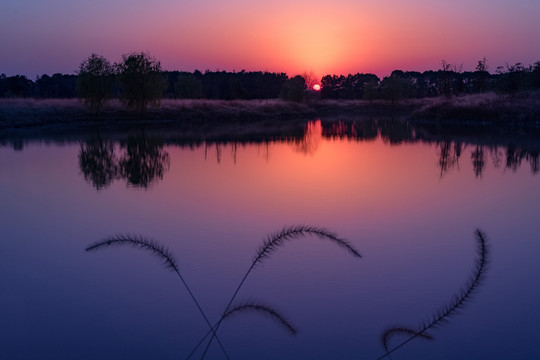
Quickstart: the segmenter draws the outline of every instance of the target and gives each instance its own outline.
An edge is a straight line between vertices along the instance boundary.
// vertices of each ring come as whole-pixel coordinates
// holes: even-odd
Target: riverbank
[[[414,110],[408,117],[410,121],[456,125],[492,125],[502,127],[513,127],[540,128],[540,92],[524,92],[512,95],[504,95],[492,93],[469,95],[447,99],[438,98]]]
[[[388,116],[409,120],[413,122],[449,125],[494,125],[500,127],[540,127],[540,92],[528,92],[515,95],[480,94],[470,95],[448,99],[438,98],[402,100],[394,103],[383,100],[327,100],[313,99],[309,104],[288,102],[277,99],[271,100],[181,100],[165,99],[159,108],[149,108],[143,117],[134,111],[126,108],[117,100],[109,102],[98,118],[77,99],[0,99],[0,132],[7,133],[26,131],[70,131],[97,128],[121,128],[143,125],[174,125],[184,129],[208,129],[225,125],[252,126],[274,124],[281,127],[283,122],[305,121],[334,116],[348,116],[353,119],[359,116]]]
[[[179,125],[233,123],[254,123],[262,121],[303,120],[315,119],[320,116],[337,114],[406,115],[423,104],[417,100],[405,101],[395,104],[384,101],[369,102],[357,100],[338,101],[332,100],[314,100],[310,104],[289,102],[276,99],[272,100],[236,100],[232,101],[216,100],[182,100],[164,99],[159,108],[149,108],[142,117],[134,111],[126,108],[117,100],[110,101],[98,118],[77,99],[0,99],[0,129],[15,129],[36,127],[47,128],[52,126],[85,128],[91,126],[102,126],[175,123]]]

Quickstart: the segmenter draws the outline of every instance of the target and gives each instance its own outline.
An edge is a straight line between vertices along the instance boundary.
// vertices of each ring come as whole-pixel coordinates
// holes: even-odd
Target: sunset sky
[[[408,70],[438,70],[442,58],[452,64],[463,65],[463,70],[473,70],[478,60],[486,57],[490,72],[498,66],[520,62],[528,65],[540,60],[540,0],[534,0],[400,0],[339,0],[329,1],[307,0],[156,0],[152,1],[134,0],[2,0],[0,16],[0,72],[7,75],[24,74],[32,79],[41,74],[74,73],[82,61],[93,52],[118,62],[122,54],[137,51],[148,51],[161,62],[164,70],[265,70],[295,74],[312,71],[319,76],[327,74],[370,73],[385,76],[395,69]]]

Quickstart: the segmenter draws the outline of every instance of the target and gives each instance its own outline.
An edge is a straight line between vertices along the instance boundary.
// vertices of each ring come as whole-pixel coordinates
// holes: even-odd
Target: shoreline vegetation
[[[467,123],[463,124],[429,120],[406,120],[406,115],[361,112],[338,115],[334,113],[326,116],[277,120],[270,118],[219,121],[214,118],[206,120],[200,118],[184,121],[134,118],[136,122],[103,119],[85,124],[79,119],[67,123],[44,121],[45,125],[29,126],[0,130],[0,148],[11,148],[15,151],[23,151],[27,146],[39,144],[75,145],[80,147],[79,158],[82,174],[99,190],[111,181],[124,178],[134,187],[146,187],[155,180],[162,177],[168,166],[168,154],[165,149],[172,146],[190,150],[203,149],[205,161],[208,155],[219,163],[224,153],[230,153],[236,164],[237,150],[247,146],[255,146],[267,154],[272,146],[277,143],[290,145],[297,153],[314,154],[322,141],[339,140],[357,142],[367,142],[379,140],[391,145],[422,143],[434,148],[437,154],[441,178],[459,167],[459,162],[466,149],[470,149],[470,160],[473,164],[475,177],[481,177],[486,163],[491,159],[496,168],[501,167],[515,171],[524,164],[529,164],[533,175],[540,172],[540,127],[508,126],[491,126],[485,122]],[[119,172],[120,167],[132,162],[117,162],[128,157],[137,154],[139,160],[150,161],[150,165]],[[150,169],[151,173],[139,174],[140,169]],[[61,115],[66,104],[59,101]],[[103,172],[103,165],[111,166],[109,170]],[[67,102],[78,110],[76,102]]]
[[[519,63],[497,67],[495,74],[489,74],[486,57],[479,61],[474,72],[463,72],[461,66],[452,65],[443,60],[439,71],[393,71],[391,75],[381,79],[373,74],[325,75],[319,80],[313,72],[291,77],[284,73],[256,72],[195,71],[191,73],[163,70],[159,61],[146,52],[123,54],[120,63],[112,63],[103,56],[92,54],[81,63],[76,75],[44,75],[33,81],[19,75],[8,77],[0,73],[0,135],[22,131],[80,129],[172,125],[188,130],[229,127],[237,125],[282,126],[285,120],[290,122],[320,119],[325,116],[389,116],[413,122],[438,124],[446,126],[479,125],[493,125],[504,128],[540,128],[540,61],[528,66]]]
[[[444,125],[460,125],[535,128],[540,128],[540,91],[528,91],[511,95],[491,93],[474,94],[449,98],[442,97],[418,99],[407,99],[394,102],[387,100],[334,100],[313,98],[308,104],[287,101],[279,99],[249,100],[163,99],[158,107],[149,107],[143,116],[124,107],[120,101],[115,99],[108,102],[98,117],[78,99],[54,99],[6,98],[0,99],[0,133],[6,134],[29,130],[41,130],[46,131],[87,129],[107,127],[123,127],[161,125],[176,125],[187,128],[200,127],[214,127],[236,125],[262,124],[314,120],[321,117],[332,116],[349,117],[353,119],[358,116],[390,116],[416,123],[426,123]]]

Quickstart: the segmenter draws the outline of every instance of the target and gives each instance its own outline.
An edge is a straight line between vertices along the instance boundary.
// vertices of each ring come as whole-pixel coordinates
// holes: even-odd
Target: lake
[[[0,229],[0,359],[185,359],[195,349],[192,359],[200,358],[205,346],[194,348],[210,329],[180,278],[155,251],[134,246],[108,246],[85,252],[92,243],[108,239],[152,240],[172,254],[181,275],[211,323],[215,325],[265,239],[279,238],[281,230],[328,230],[358,250],[362,257],[354,257],[342,244],[323,236],[291,236],[255,265],[234,301],[245,306],[224,320],[217,333],[223,349],[213,340],[205,358],[211,359],[249,359],[376,359],[385,354],[380,335],[394,325],[416,329],[458,298],[477,269],[482,255],[489,261],[478,286],[458,313],[451,313],[444,325],[428,329],[433,341],[417,337],[391,354],[392,359],[540,359],[540,307],[540,195],[539,136],[518,130],[511,136],[495,131],[413,125],[391,119],[361,118],[352,121],[316,120],[285,130],[212,135],[176,133],[173,129],[134,129],[128,132],[91,131],[79,134],[0,138]],[[476,228],[486,233],[489,252],[479,254]],[[410,337],[398,332],[388,340],[390,349]],[[279,314],[299,331],[293,337],[275,314]]]

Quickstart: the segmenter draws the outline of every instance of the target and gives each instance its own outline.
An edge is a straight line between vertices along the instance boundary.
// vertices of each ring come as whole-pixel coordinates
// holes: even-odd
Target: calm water
[[[280,310],[299,330],[293,337],[268,316],[247,312],[225,320],[218,334],[231,359],[375,359],[384,354],[379,335],[393,325],[417,327],[459,292],[473,272],[476,255],[475,229],[480,228],[489,236],[490,264],[485,279],[469,303],[445,325],[430,331],[436,341],[416,339],[392,354],[392,359],[540,359],[540,308],[540,177],[535,139],[523,146],[459,135],[445,139],[421,129],[370,120],[347,125],[313,122],[300,132],[236,139],[176,140],[167,131],[160,135],[139,131],[126,138],[95,134],[62,140],[4,141],[0,151],[0,280],[0,359],[184,359],[209,329],[177,276],[150,253],[129,247],[112,247],[86,253],[87,245],[116,234],[139,235],[157,240],[174,254],[182,274],[212,322],[217,321],[264,238],[286,226],[299,224],[325,227],[346,239],[364,255],[360,260],[328,241],[307,237],[288,242],[255,268],[238,294],[238,300],[256,300]],[[225,359],[218,345],[212,344],[207,359]],[[397,344],[406,338],[396,335],[391,344]],[[192,358],[200,358],[202,348]]]

